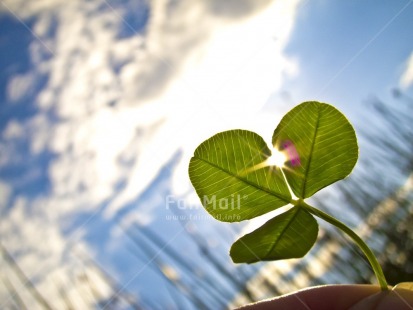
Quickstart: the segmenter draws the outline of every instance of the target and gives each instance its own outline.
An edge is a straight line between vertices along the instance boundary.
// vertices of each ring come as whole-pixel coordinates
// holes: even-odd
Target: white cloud
[[[6,126],[2,134],[3,139],[8,140],[18,139],[23,137],[25,133],[25,130],[23,126],[18,122],[14,120],[11,120]]]
[[[212,1],[181,1],[170,7],[163,1],[151,2],[151,16],[145,35],[117,40],[118,29],[123,22],[120,9],[114,14],[111,8],[99,9],[98,1],[93,1],[87,5],[82,2],[73,2],[62,9],[62,2],[44,2],[42,11],[33,6],[32,12],[42,17],[34,28],[39,36],[47,34],[52,26],[50,15],[55,16],[56,38],[47,38],[55,56],[42,62],[50,71],[49,82],[38,97],[39,106],[45,109],[53,107],[64,121],[57,124],[40,124],[33,140],[34,149],[41,149],[46,141],[50,150],[58,151],[59,156],[51,165],[50,174],[56,199],[62,195],[80,198],[79,187],[90,197],[89,207],[117,194],[107,213],[113,213],[144,190],[158,173],[160,169],[179,148],[184,148],[185,155],[174,180],[183,184],[186,176],[185,164],[196,144],[216,131],[242,125],[262,108],[271,93],[281,86],[283,76],[295,65],[284,56],[282,51],[289,37],[298,1],[257,1],[246,0],[227,3]],[[136,163],[128,174],[123,174],[118,159],[130,143],[137,147],[133,155]],[[127,187],[120,193],[114,193],[114,185],[123,177],[127,178]],[[138,138],[136,131],[142,132]]]
[[[184,155],[174,175],[173,188],[181,193],[188,191],[187,163],[195,147],[205,138],[220,130],[243,126],[256,130],[265,130],[268,135],[274,128],[274,115],[271,119],[259,112],[271,93],[281,86],[283,75],[293,72],[295,64],[284,56],[282,51],[288,39],[293,23],[297,2],[287,2],[277,1],[257,15],[241,23],[229,23],[220,27],[219,31],[213,32],[208,40],[208,45],[202,45],[190,53],[183,70],[179,71],[166,92],[162,94],[161,103],[167,114],[167,120],[141,152],[141,157],[130,177],[127,187],[117,198],[109,208],[110,214],[132,199],[143,190],[177,148],[184,148]],[[198,20],[202,30],[203,18],[193,12],[186,22],[191,25],[192,18]],[[180,21],[185,20],[185,14],[181,14]],[[142,174],[148,177],[143,179]],[[261,121],[256,121],[259,116]]]
[[[5,11],[6,13],[9,9],[19,14],[20,18],[27,18],[32,17],[38,15],[42,13],[49,12],[54,9],[60,7],[65,4],[67,5],[67,2],[63,0],[41,0],[29,3],[23,0],[2,0],[2,6],[0,6],[0,11]],[[77,2],[75,0],[71,2]]]
[[[7,221],[3,221],[1,226],[2,244],[7,248],[10,253],[20,253],[19,257],[19,265],[26,272],[31,271],[29,276],[41,276],[37,274],[43,270],[33,269],[32,259],[36,255],[42,258],[43,261],[48,260],[50,269],[60,264],[60,255],[64,243],[56,225],[53,225],[50,215],[45,212],[48,210],[40,210],[36,208],[41,208],[40,201],[30,203],[27,198],[19,197],[14,203],[7,213]]]
[[[28,74],[22,74],[16,75],[12,78],[10,80],[7,86],[7,96],[9,101],[12,102],[16,102],[28,96],[31,91],[32,93],[35,81],[35,75],[31,73],[26,73]]]
[[[4,209],[8,207],[9,200],[12,192],[10,185],[0,180],[0,210],[2,213]]]
[[[411,53],[411,54],[407,61],[405,66],[404,71],[400,79],[400,85],[403,89],[407,89],[409,87],[413,84],[413,53]]]

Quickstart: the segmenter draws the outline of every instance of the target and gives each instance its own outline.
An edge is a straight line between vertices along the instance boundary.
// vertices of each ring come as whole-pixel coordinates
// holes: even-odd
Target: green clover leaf
[[[288,204],[293,204],[292,208],[268,221],[261,227],[237,240],[231,247],[230,256],[235,263],[253,263],[258,261],[294,258],[303,257],[311,248],[317,239],[318,225],[314,215],[338,227],[355,241],[369,260],[383,290],[387,290],[387,284],[377,259],[365,243],[348,227],[333,217],[307,204],[303,199],[310,197],[323,188],[349,175],[357,162],[358,156],[357,140],[353,127],[342,113],[329,104],[313,101],[301,103],[284,116],[274,132],[272,140],[272,151],[260,136],[253,132],[242,130],[232,130],[218,133],[198,146],[189,164],[189,177],[204,207],[212,216],[221,221],[232,222],[250,219],[267,213]],[[272,153],[284,153],[285,160],[283,164],[272,160]],[[298,199],[293,199],[290,189]]]
[[[258,165],[263,163],[271,156],[271,152],[264,140],[255,133],[243,130],[233,130],[219,133],[199,145],[190,161],[189,172],[190,179],[206,210],[217,219],[231,222],[250,219],[268,212],[285,205],[291,201],[291,196],[282,174],[280,168],[268,166],[262,168]]]
[[[317,102],[305,102],[294,108],[284,116],[273,135],[272,141],[274,146],[282,146],[285,141],[292,141],[299,156],[300,164],[293,166],[290,162],[285,163],[289,169],[284,170],[286,177],[291,188],[295,195],[300,198],[308,198],[321,189],[335,182],[344,178],[350,174],[358,159],[358,148],[356,136],[353,127],[342,113],[332,106],[328,104]]]
[[[230,256],[235,263],[251,263],[261,261],[276,260],[290,258],[298,258],[303,256],[308,252],[315,242],[318,234],[318,226],[316,221],[312,215],[302,208],[295,207],[275,217],[253,232],[242,237],[233,244],[230,251]]]

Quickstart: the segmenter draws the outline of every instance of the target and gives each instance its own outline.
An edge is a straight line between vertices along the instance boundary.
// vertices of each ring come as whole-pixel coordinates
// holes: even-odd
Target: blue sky
[[[128,240],[118,223],[131,227],[137,223],[151,227],[166,239],[182,228],[177,221],[167,221],[166,195],[171,195],[191,206],[200,205],[187,177],[188,161],[198,143],[220,130],[242,128],[255,131],[269,139],[281,115],[300,102],[313,99],[331,103],[347,114],[357,127],[367,122],[364,101],[375,95],[392,103],[391,89],[398,87],[412,95],[413,71],[413,15],[413,1],[237,1],[153,1],[74,1],[46,0],[29,3],[9,0],[0,2],[0,181],[2,225],[2,241],[32,277],[39,276],[39,270],[67,270],[73,267],[67,240],[85,249],[123,283],[127,283],[136,269],[136,262],[127,249]],[[201,215],[203,219],[193,223],[208,239],[220,260],[233,271],[226,251],[236,233],[209,219],[201,207],[187,212]],[[128,291],[138,292],[148,300],[157,300],[153,287],[164,282],[146,270],[127,286]],[[195,263],[202,265],[202,258],[187,236],[170,243],[180,251],[185,250]],[[52,282],[47,274],[42,280],[42,288],[48,288]],[[168,296],[165,287],[160,296]]]
[[[317,96],[317,100],[322,100],[333,103],[347,113],[357,113],[361,103],[373,95],[387,99],[391,98],[390,89],[399,86],[399,81],[412,50],[412,34],[410,30],[413,26],[413,9],[408,1],[348,1],[344,2],[336,1],[309,1],[303,4],[303,10],[299,11],[291,39],[286,48],[286,52],[294,57],[298,58],[300,70],[299,76],[286,83],[286,87],[296,101],[300,102]]]

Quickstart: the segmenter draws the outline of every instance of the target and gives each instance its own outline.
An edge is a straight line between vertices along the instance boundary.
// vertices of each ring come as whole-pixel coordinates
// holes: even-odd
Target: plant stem
[[[326,213],[309,205],[301,199],[299,199],[296,205],[300,206],[304,208],[309,212],[314,215],[339,228],[345,233],[356,243],[366,256],[372,267],[380,286],[382,291],[388,290],[388,286],[384,275],[381,267],[375,256],[371,250],[365,242],[351,229],[343,223]]]

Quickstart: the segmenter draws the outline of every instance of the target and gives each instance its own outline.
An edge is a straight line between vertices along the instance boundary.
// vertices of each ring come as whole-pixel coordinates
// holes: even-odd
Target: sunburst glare
[[[273,149],[273,153],[272,154],[265,162],[266,166],[276,166],[282,168],[287,160],[288,160],[286,155],[283,152],[276,149]]]
[[[284,164],[288,161],[288,158],[286,154],[282,151],[280,151],[276,148],[274,148],[271,156],[269,157],[264,161],[245,170],[242,174],[246,174],[263,168],[271,166],[281,168],[285,168]]]

